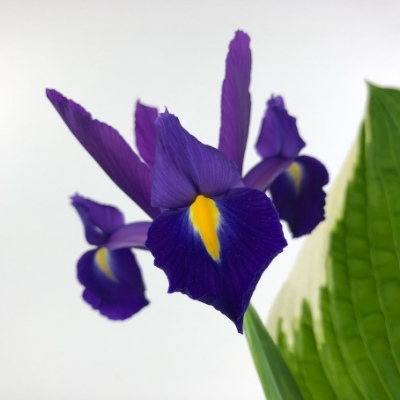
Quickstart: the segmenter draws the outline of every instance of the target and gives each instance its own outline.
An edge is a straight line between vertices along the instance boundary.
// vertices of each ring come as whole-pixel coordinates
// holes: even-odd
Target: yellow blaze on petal
[[[217,261],[219,260],[220,247],[217,232],[219,225],[219,221],[220,213],[214,201],[202,195],[196,197],[194,202],[190,207],[190,218],[194,228],[199,234],[207,251],[212,258]]]
[[[298,163],[294,162],[293,162],[288,169],[288,171],[293,179],[294,181],[296,195],[298,195],[300,191],[302,177],[302,173],[301,168]]]
[[[114,282],[118,283],[118,279],[117,279],[112,271],[108,262],[108,251],[106,248],[102,247],[97,250],[95,257],[95,261],[98,267],[105,276]]]

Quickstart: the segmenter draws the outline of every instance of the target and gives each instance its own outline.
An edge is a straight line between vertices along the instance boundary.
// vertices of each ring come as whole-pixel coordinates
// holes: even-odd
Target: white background
[[[380,85],[400,86],[400,3],[396,1],[131,1],[0,1],[0,399],[77,399],[169,399],[262,399],[263,395],[244,337],[238,334],[231,322],[213,309],[179,294],[166,295],[167,281],[162,271],[155,268],[149,253],[137,252],[144,276],[151,305],[126,322],[112,322],[100,316],[81,300],[81,288],[75,278],[75,261],[88,249],[80,222],[68,199],[75,192],[122,208],[128,221],[144,219],[145,215],[108,178],[68,131],[44,94],[46,87],[54,88],[81,104],[97,118],[113,126],[132,144],[133,107],[137,98],[150,105],[165,106],[179,117],[184,127],[208,144],[217,145],[220,113],[220,92],[228,44],[238,27],[250,34],[253,54],[251,131],[245,166],[249,168],[257,159],[253,148],[266,100],[272,93],[283,95],[290,112],[298,118],[298,125],[303,138],[308,144],[303,153],[315,156],[324,161],[332,177],[336,176],[359,127],[366,101],[366,79]],[[252,301],[264,320],[274,298],[292,263],[302,242],[292,240],[287,250],[272,263],[257,288]]]

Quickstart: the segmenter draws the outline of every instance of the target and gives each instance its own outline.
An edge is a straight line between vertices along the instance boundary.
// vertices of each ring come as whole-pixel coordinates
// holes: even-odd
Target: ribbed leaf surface
[[[326,250],[320,259],[311,253],[321,251],[314,246],[308,246],[308,259],[318,265],[306,265],[307,254],[302,254],[303,265],[298,266],[292,280],[298,279],[300,268],[302,275],[320,270],[325,282],[319,288],[319,297],[317,302],[307,294],[307,288],[289,281],[286,286],[303,294],[301,307],[297,306],[291,316],[277,301],[273,311],[274,318],[282,316],[278,324],[277,343],[299,386],[305,399],[368,399],[373,400],[400,399],[400,92],[392,89],[382,89],[370,85],[370,97],[365,119],[359,136],[356,162],[347,176],[346,184],[337,186],[343,192],[330,194],[334,199],[342,199],[343,204],[323,222],[329,229],[317,229],[308,240],[316,242],[315,235],[325,235]]]

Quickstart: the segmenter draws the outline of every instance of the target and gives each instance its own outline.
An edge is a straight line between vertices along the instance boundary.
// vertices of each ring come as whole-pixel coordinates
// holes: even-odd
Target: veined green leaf
[[[250,305],[245,315],[244,322],[244,330],[261,383],[268,400],[302,400],[303,398],[299,389],[290,371],[273,341],[257,314],[253,307]]]
[[[310,399],[400,399],[400,92],[392,89],[384,89],[370,86],[370,97],[365,119],[358,139],[339,178],[335,183],[327,198],[326,218],[308,238],[292,273],[276,301],[270,315],[268,325],[305,398]]]

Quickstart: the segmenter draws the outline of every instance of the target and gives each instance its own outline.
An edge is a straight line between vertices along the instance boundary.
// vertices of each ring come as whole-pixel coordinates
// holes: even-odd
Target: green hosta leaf
[[[304,248],[292,273],[274,305],[268,325],[303,394],[305,399],[400,399],[400,92],[392,89],[382,89],[370,85],[370,97],[365,119],[358,139],[339,178],[327,197],[326,220],[307,238]]]
[[[303,398],[299,389],[292,375],[275,344],[252,306],[250,305],[245,315],[244,322],[244,329],[254,361],[257,370],[265,393],[268,399],[273,400],[302,400]]]

